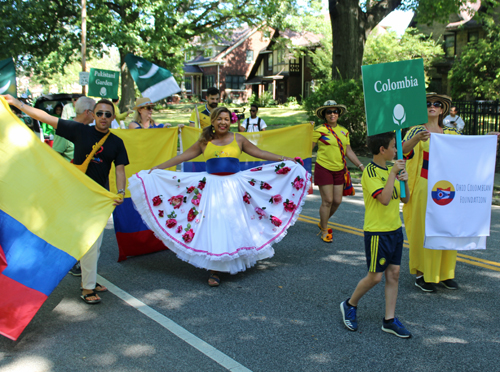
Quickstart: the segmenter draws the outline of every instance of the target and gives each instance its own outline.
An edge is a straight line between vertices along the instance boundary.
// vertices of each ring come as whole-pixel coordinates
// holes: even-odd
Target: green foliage
[[[301,108],[301,104],[299,104],[295,96],[289,96],[284,104],[280,106],[288,108],[299,109]]]
[[[45,60],[47,65],[54,70],[61,71],[65,65],[73,60],[73,52],[80,44],[79,37],[79,1],[75,0],[66,1],[58,0],[40,0],[34,1],[0,0],[0,17],[0,59],[13,57],[22,72],[28,72],[32,70],[36,73],[43,71],[38,65]],[[56,51],[59,53],[52,55],[51,53]]]
[[[266,91],[261,94],[257,101],[257,105],[260,107],[269,107],[274,106],[277,104],[275,100],[273,99],[272,92],[270,91]]]
[[[309,116],[309,119],[314,121],[318,125],[323,124],[324,120],[320,119],[315,116],[315,110],[323,105],[325,101],[334,99],[338,104],[346,105],[348,112],[339,118],[338,123],[347,128],[350,134],[350,138],[351,146],[355,149],[360,148],[365,146],[366,136],[367,132],[366,125],[366,119],[364,105],[364,98],[362,85],[362,81],[353,79],[344,81],[340,80],[324,82],[320,86],[316,88],[314,93],[304,100],[303,105]]]
[[[496,100],[500,99],[500,40],[497,38],[489,38],[487,39],[479,39],[477,44],[469,44],[463,51],[459,59],[456,60],[450,72],[449,80],[451,87],[451,92],[454,99],[479,99]]]
[[[256,94],[255,93],[251,93],[253,94],[248,98],[248,104],[258,104],[258,98]]]
[[[444,55],[444,51],[439,43],[419,32],[413,28],[408,28],[399,40],[396,32],[392,32],[375,35],[371,34],[368,38],[364,51],[363,64],[367,65],[392,62],[422,58],[424,61],[424,68],[427,82],[429,80],[428,76],[434,62],[438,60]]]

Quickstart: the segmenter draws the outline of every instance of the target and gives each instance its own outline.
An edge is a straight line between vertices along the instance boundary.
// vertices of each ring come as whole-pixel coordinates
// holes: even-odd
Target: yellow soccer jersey
[[[385,206],[376,199],[379,194],[383,191],[392,168],[393,167],[383,168],[371,162],[366,167],[363,172],[361,181],[362,185],[365,210],[364,231],[377,232],[384,232],[397,230],[402,224],[399,213],[400,193],[400,182],[396,180],[394,185],[394,189],[392,195],[389,205]]]
[[[200,126],[202,129],[206,127],[211,125],[210,115],[210,111],[206,105],[201,105],[203,106],[198,106],[198,109],[200,121]],[[195,123],[195,127],[197,126],[196,123],[197,123],[196,112],[194,108],[193,110],[189,121],[191,125],[191,123]]]
[[[338,143],[336,139],[325,125],[322,125],[314,130],[313,135],[313,142],[317,142],[318,146],[317,157],[316,162],[326,169],[333,171],[339,171],[345,168]],[[332,129],[341,141],[345,153],[346,151],[346,146],[350,144],[349,133],[346,128],[338,125]]]

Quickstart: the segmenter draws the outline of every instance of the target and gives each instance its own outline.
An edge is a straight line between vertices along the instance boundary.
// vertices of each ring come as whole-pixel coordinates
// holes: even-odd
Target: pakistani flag
[[[143,96],[149,98],[154,102],[163,99],[181,91],[181,90],[170,71],[164,68],[162,68],[144,59],[128,53],[125,60],[132,77],[137,85]]]
[[[0,94],[9,94],[17,98],[16,79],[15,67],[14,62],[12,58],[8,58],[0,61]]]

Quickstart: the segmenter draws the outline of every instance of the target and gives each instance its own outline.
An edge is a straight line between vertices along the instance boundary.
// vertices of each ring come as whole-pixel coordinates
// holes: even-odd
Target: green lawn
[[[286,108],[260,108],[258,114],[266,123],[270,128],[268,129],[275,129],[299,124],[308,123],[308,118],[305,110]],[[185,105],[177,104],[179,105],[172,105],[171,109],[153,112],[153,119],[158,123],[170,123],[175,126],[182,124],[188,124],[191,113],[194,105],[185,104]],[[250,117],[249,107],[246,107],[245,118]],[[231,125],[236,129],[236,124]],[[125,123],[131,122],[130,120]],[[230,110],[234,110],[231,107]]]

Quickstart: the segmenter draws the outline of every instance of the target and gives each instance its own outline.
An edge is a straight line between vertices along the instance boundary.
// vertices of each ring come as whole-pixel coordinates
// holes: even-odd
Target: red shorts
[[[344,185],[344,179],[345,169],[338,171],[331,171],[321,166],[320,164],[316,163],[314,173],[314,181],[315,185],[319,186],[326,185]]]

